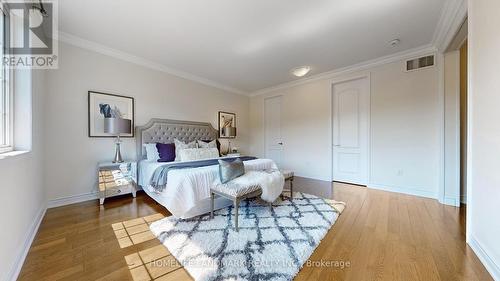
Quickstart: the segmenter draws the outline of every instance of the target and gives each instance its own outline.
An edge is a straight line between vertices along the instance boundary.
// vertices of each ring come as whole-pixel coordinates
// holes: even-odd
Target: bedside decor
[[[136,180],[137,166],[136,162],[124,162],[122,163],[99,163],[98,166],[99,190],[99,199],[101,206],[104,202],[105,198],[107,198],[127,194],[132,194],[135,199],[137,191]]]
[[[236,136],[236,114],[234,113],[225,112],[219,111],[218,114],[218,124],[219,138],[235,138]]]
[[[92,91],[88,91],[88,137],[116,137],[115,133],[111,132],[106,132],[104,127],[105,125],[105,118],[127,119],[131,122],[130,127],[134,129],[134,99],[131,97],[103,93]],[[121,137],[134,137],[134,131],[132,130],[127,133],[121,133]]]
[[[118,118],[104,118],[104,132],[116,136],[115,151],[115,155],[113,163],[122,163],[123,161],[121,156],[120,147],[121,142],[120,137],[123,134],[130,134],[132,130],[131,123],[132,125],[132,121],[128,119]]]

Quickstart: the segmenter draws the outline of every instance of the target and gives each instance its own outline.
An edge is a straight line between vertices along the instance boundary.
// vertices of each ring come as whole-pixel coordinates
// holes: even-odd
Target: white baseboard
[[[26,257],[33,241],[37,233],[46,211],[45,205],[42,206],[38,213],[34,219],[32,224],[29,229],[24,238],[24,243],[20,249],[20,252],[16,256],[13,264],[8,272],[7,279],[5,280],[9,280],[16,281],[19,275],[23,265]]]
[[[49,200],[47,206],[47,208],[51,208],[63,206],[71,204],[78,203],[86,201],[94,200],[98,198],[98,192],[93,192],[84,194],[76,195],[54,199]]]
[[[460,199],[457,197],[445,197],[444,200],[443,204],[458,207],[460,207]]]
[[[471,235],[468,240],[469,245],[490,274],[494,280],[499,281],[500,281],[500,268],[499,264],[494,261],[487,253],[485,250],[475,238]]]
[[[373,183],[369,183],[367,187],[369,188],[386,191],[400,193],[417,196],[435,199],[437,199],[437,195],[436,193],[425,190],[417,189],[408,187],[396,186],[391,186]]]
[[[327,177],[316,176],[312,175],[303,174],[295,173],[295,176],[298,177],[306,178],[316,180],[323,181],[332,182],[331,178]]]

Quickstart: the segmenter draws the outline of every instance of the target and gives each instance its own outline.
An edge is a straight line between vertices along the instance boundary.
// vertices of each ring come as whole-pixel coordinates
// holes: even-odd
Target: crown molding
[[[259,90],[250,94],[251,97],[266,94],[275,91],[281,90],[300,85],[320,80],[333,78],[355,72],[367,70],[382,65],[399,61],[432,53],[434,53],[438,50],[433,46],[429,44],[404,51],[393,54],[370,60],[349,66],[318,74],[304,78],[274,86]]]
[[[145,67],[170,74],[178,77],[216,88],[235,94],[247,96],[247,93],[238,89],[204,78],[182,71],[174,69],[147,59],[125,52],[88,40],[76,36],[65,32],[59,31],[58,41],[62,42],[98,53]]]
[[[440,52],[444,52],[467,17],[467,0],[447,0],[444,5],[442,12],[435,31],[433,36],[432,45],[436,47]]]
[[[467,16],[467,0],[447,0],[444,5],[440,18],[431,43],[423,46],[367,61],[341,68],[321,73],[311,76],[269,87],[250,93],[201,77],[182,71],[174,69],[147,59],[93,42],[65,32],[59,32],[58,40],[65,43],[132,63],[163,72],[182,78],[229,92],[236,94],[248,96],[256,96],[319,80],[331,78],[345,74],[368,69],[385,64],[395,62],[400,60],[436,52],[444,52]]]

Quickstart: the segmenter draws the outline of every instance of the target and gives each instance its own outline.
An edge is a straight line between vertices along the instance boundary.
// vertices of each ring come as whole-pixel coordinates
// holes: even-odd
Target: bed
[[[136,136],[138,167],[138,184],[148,195],[160,204],[167,208],[174,216],[181,218],[189,218],[208,213],[211,209],[210,200],[210,186],[214,184],[218,181],[218,166],[216,165],[185,169],[173,170],[169,171],[167,184],[164,190],[160,192],[153,188],[150,184],[151,179],[155,170],[163,166],[172,164],[146,160],[146,152],[143,144],[150,143],[172,143],[176,138],[185,142],[190,142],[196,140],[213,140],[217,138],[218,132],[209,123],[161,119],[152,119],[145,125],[136,128]],[[266,159],[256,159],[244,162],[246,170],[254,170],[277,169],[276,165],[272,160]],[[225,208],[233,203],[229,200],[221,197],[215,199],[215,209]]]

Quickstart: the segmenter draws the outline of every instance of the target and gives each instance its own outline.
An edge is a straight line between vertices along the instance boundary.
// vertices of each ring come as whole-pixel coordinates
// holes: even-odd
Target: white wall
[[[485,0],[481,1],[469,1],[469,34],[468,45],[469,55],[468,62],[469,70],[468,101],[469,107],[468,122],[469,126],[468,137],[468,180],[467,237],[468,241],[495,279],[500,281],[500,220],[498,216],[500,212],[500,75],[498,68],[500,61],[500,38],[499,34],[500,20],[498,13],[500,9],[500,1],[492,0]]]
[[[460,55],[459,51],[454,51],[445,54],[444,59],[445,107],[445,156],[444,160],[445,168],[444,172],[445,188],[445,202],[451,205],[460,206],[460,123]]]
[[[439,183],[442,119],[438,92],[439,86],[437,67],[409,73],[403,73],[403,61],[380,66],[369,70],[371,77],[371,157],[370,186],[378,188],[404,192],[431,197],[437,197]],[[250,102],[251,126],[250,151],[256,155],[264,157],[263,98],[283,94],[283,132],[284,152],[283,167],[293,169],[298,175],[323,180],[331,180],[331,84],[333,80],[341,80],[342,76],[331,79],[325,79],[287,88],[253,97]]]
[[[0,177],[1,181],[0,190],[2,195],[0,201],[0,223],[2,227],[0,243],[0,262],[2,270],[0,270],[0,280],[9,280],[14,277],[22,264],[24,256],[24,250],[29,248],[30,239],[35,235],[34,231],[45,209],[45,191],[43,185],[44,179],[43,168],[43,132],[42,128],[44,112],[43,108],[45,91],[44,82],[44,73],[40,71],[35,71],[32,78],[30,71],[18,71],[16,75],[16,117],[15,130],[23,133],[15,136],[17,149],[26,149],[31,151],[15,156],[0,156]]]
[[[250,148],[251,154],[261,157],[265,157],[264,136],[264,98],[282,94],[282,131],[283,149],[282,167],[288,169],[292,169],[299,176],[323,180],[331,180],[331,159],[327,156],[331,154],[331,121],[330,108],[331,100],[329,83],[325,79],[314,83],[310,83],[263,95],[252,97],[250,103],[250,119],[251,127]]]
[[[66,44],[61,43],[59,50],[60,54],[59,69],[50,71],[48,75],[47,115],[45,125],[47,158],[45,164],[47,194],[49,200],[71,197],[83,199],[96,190],[96,166],[99,161],[111,160],[114,154],[114,143],[112,139],[96,138],[89,138],[87,128],[87,91],[92,90],[135,97],[135,121],[138,126],[145,124],[150,118],[162,118],[210,122],[217,129],[217,111],[222,110],[237,113],[238,138],[233,142],[245,152],[248,144],[249,129],[248,123],[249,97],[237,95],[160,72]],[[122,146],[122,155],[126,158],[135,158],[135,139],[124,139]]]

